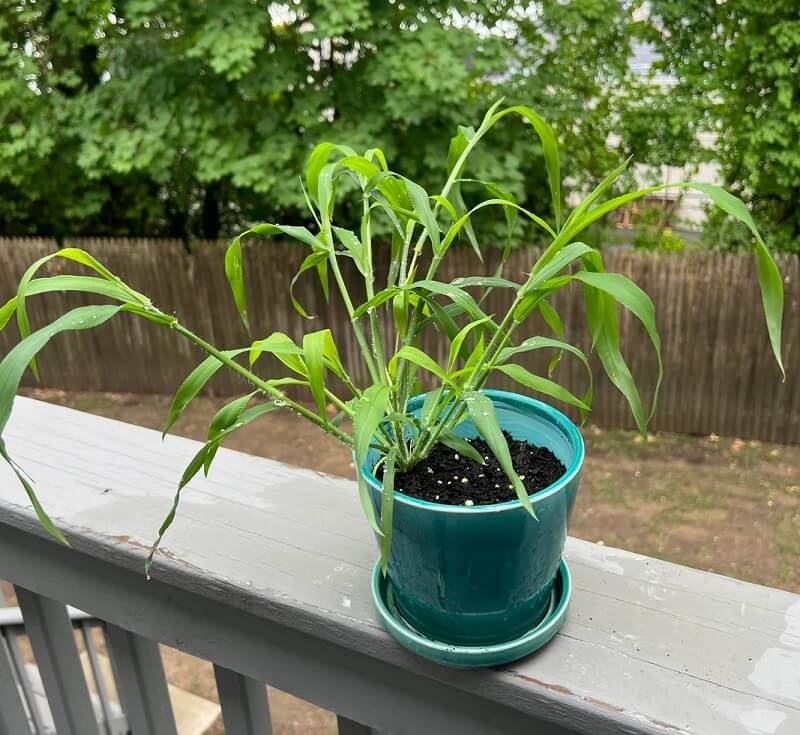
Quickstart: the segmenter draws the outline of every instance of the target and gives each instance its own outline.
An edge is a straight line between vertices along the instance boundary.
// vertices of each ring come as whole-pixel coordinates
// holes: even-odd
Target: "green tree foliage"
[[[800,133],[800,11],[796,0],[775,0],[767,3],[756,0],[653,0],[649,3],[651,16],[651,38],[663,56],[663,67],[678,78],[678,87],[669,93],[671,114],[718,134],[713,157],[721,163],[726,184],[747,201],[755,216],[763,223],[767,238],[775,248],[800,252]],[[749,240],[749,233],[714,217],[706,235],[728,248]]]
[[[527,4],[510,0],[406,1],[362,0],[300,0],[286,5],[250,0],[202,3],[192,0],[21,0],[0,8],[0,228],[1,232],[63,236],[87,234],[213,237],[228,235],[263,217],[284,222],[304,215],[303,192],[284,183],[301,168],[314,144],[329,139],[346,140],[356,147],[378,142],[391,163],[402,159],[406,173],[435,190],[446,162],[442,154],[460,121],[479,118],[489,101],[505,94],[508,103],[533,103],[561,130],[572,156],[563,166],[574,181],[592,183],[610,164],[605,142],[613,120],[611,90],[619,90],[627,72],[629,16],[618,0],[545,1]],[[464,175],[493,181],[527,207],[546,215],[551,204],[540,175],[543,163],[523,129],[503,124],[504,132],[492,138]],[[463,185],[467,202],[483,194]],[[530,236],[520,225],[516,237]]]

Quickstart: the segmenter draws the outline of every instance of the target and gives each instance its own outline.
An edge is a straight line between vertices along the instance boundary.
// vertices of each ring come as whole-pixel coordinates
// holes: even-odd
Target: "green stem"
[[[288,407],[335,437],[348,446],[353,447],[352,438],[327,422],[324,418],[318,416],[301,404],[291,400],[281,391],[262,379],[218,349],[175,321],[170,325],[174,330],[215,358],[266,394],[283,403]]]
[[[335,252],[332,247],[330,254],[329,261],[333,274],[351,321],[351,323],[372,380],[375,384],[383,382],[382,377],[376,368],[369,345],[358,321],[358,319],[353,318],[354,308],[338,265]]]

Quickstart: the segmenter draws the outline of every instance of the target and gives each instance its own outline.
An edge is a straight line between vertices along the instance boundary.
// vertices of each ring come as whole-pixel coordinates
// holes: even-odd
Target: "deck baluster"
[[[54,600],[17,586],[16,591],[28,635],[58,735],[100,735],[75,642],[72,624],[66,606]]]
[[[215,664],[214,669],[223,715],[226,735],[272,735],[272,729],[266,688],[265,684],[256,680]]]

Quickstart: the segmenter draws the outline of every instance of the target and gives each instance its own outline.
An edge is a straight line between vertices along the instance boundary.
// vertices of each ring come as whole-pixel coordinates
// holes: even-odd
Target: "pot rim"
[[[507,399],[528,404],[540,418],[555,425],[566,433],[575,450],[573,459],[563,476],[554,483],[528,496],[531,503],[536,503],[564,489],[581,470],[585,453],[583,438],[577,426],[565,414],[548,404],[531,397],[514,392],[490,389],[480,391],[490,398]],[[521,501],[516,499],[499,503],[472,506],[450,505],[418,499],[395,490],[394,500],[410,506],[435,512],[454,513],[481,514],[514,511],[522,507]],[[362,465],[358,469],[368,485],[382,493],[383,485],[366,466]],[[410,404],[423,400],[425,393],[411,398]]]

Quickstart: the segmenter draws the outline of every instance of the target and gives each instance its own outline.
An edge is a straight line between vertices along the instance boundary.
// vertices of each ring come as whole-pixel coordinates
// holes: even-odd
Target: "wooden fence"
[[[800,260],[794,256],[780,259],[786,290],[784,356],[789,375],[783,384],[769,350],[752,257],[717,254],[668,255],[618,251],[607,254],[607,266],[632,278],[654,298],[663,345],[666,375],[653,427],[660,430],[699,434],[714,433],[800,444],[800,379],[793,369],[800,346],[800,321],[796,319],[800,297]],[[59,336],[48,346],[41,362],[41,385],[60,389],[154,393],[171,393],[203,355],[169,331],[125,315],[93,331]],[[216,243],[196,243],[189,254],[179,241],[80,239],[68,243],[88,249],[132,285],[148,294],[159,307],[177,313],[182,322],[219,346],[228,348],[247,344],[248,338],[238,322],[223,271],[223,250]],[[280,329],[299,341],[304,330],[331,326],[351,374],[362,382],[366,379],[341,301],[334,297],[327,305],[311,275],[303,277],[295,290],[299,299],[317,318],[309,324],[294,312],[288,299],[288,285],[307,252],[285,241],[249,245],[246,257],[249,305],[254,338]],[[36,258],[53,251],[55,243],[49,239],[0,239],[0,300],[12,296],[21,273]],[[656,363],[652,348],[636,319],[621,312],[621,331],[626,358],[646,395],[653,387]],[[606,427],[632,427],[625,401],[601,374],[599,364],[592,421]],[[559,294],[555,304],[562,317],[568,337],[589,350],[582,303],[576,290]],[[32,322],[38,325],[89,299],[75,294],[53,294],[29,299]],[[439,274],[442,280],[494,270],[494,262],[480,264],[468,249],[453,250]],[[558,369],[558,378],[577,392],[586,384],[582,365],[565,357]],[[536,254],[519,250],[508,263],[506,275],[518,279],[529,268]],[[221,373],[209,388],[214,394],[229,395],[244,390],[239,379]],[[449,346],[433,330],[425,335],[424,347],[444,363]],[[488,313],[500,313],[509,296],[497,290],[484,304]],[[18,336],[11,324],[0,336],[0,354],[6,354]],[[544,370],[545,355],[524,358],[529,369]],[[45,267],[46,274],[74,271],[59,260]],[[534,320],[519,334],[522,339],[543,327]],[[511,384],[499,379],[493,385],[511,388]]]

